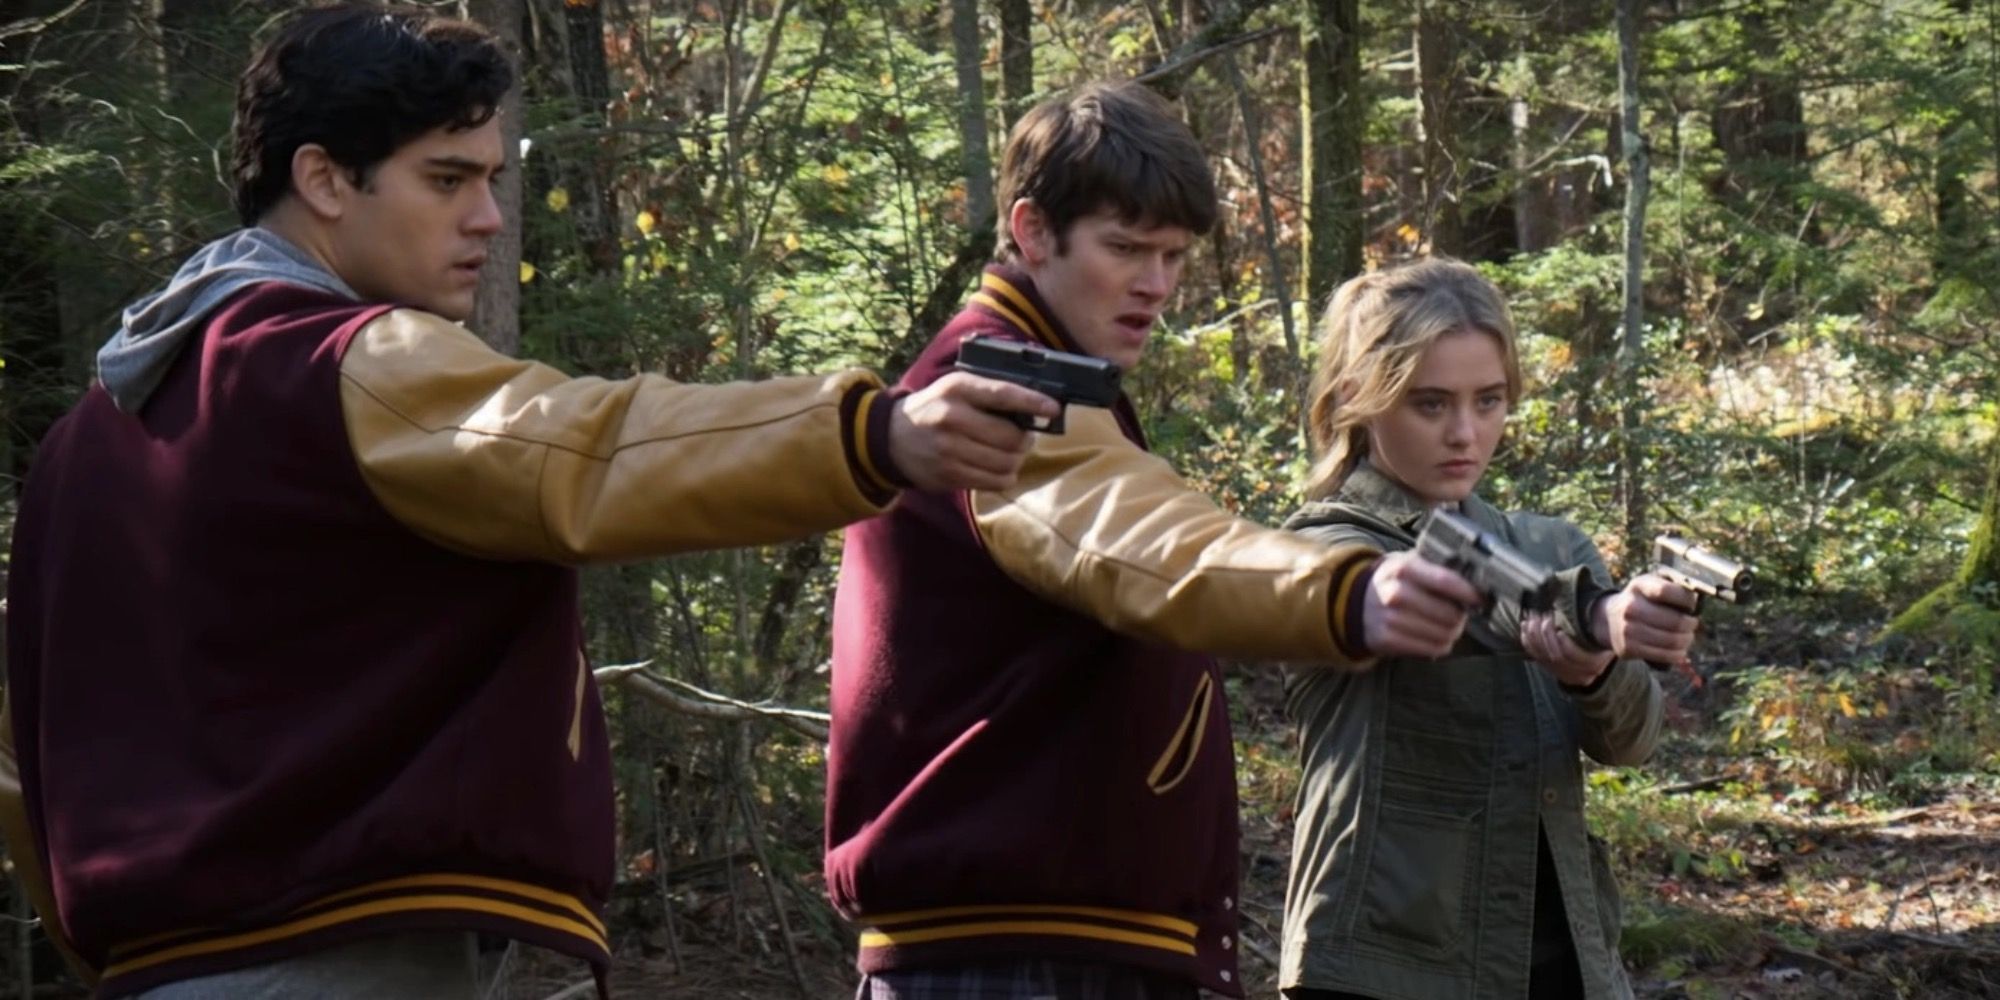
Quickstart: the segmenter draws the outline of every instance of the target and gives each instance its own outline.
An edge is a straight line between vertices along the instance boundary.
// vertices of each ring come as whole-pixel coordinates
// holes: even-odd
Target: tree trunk
[[[965,204],[966,228],[975,229],[994,210],[992,166],[985,115],[986,106],[982,70],[984,49],[979,26],[978,0],[951,0],[951,25],[959,102],[959,126],[966,194]]]
[[[51,424],[68,408],[76,381],[68,369],[64,327],[63,269],[57,232],[25,196],[0,184],[0,290],[0,493],[13,494],[32,463],[35,449]],[[25,64],[37,58],[51,63],[43,72],[11,74],[5,103],[10,115],[0,139],[6,152],[39,145],[49,137],[61,137],[65,131],[65,107],[45,92],[45,87],[84,62],[73,63],[59,32],[77,30],[92,18],[125,18],[126,10],[77,10],[69,22],[55,22],[43,29],[0,38],[0,63]],[[29,17],[51,17],[68,4],[12,4],[0,14],[0,25],[15,24]]]
[[[1968,185],[1968,176],[1976,170],[1982,152],[1977,148],[1978,138],[1973,129],[1974,115],[1967,109],[1954,112],[1939,129],[1933,173],[1934,220],[1937,232],[1932,256],[1933,280],[1940,281],[1963,270],[1966,263],[1980,260],[1976,247],[1983,236],[1980,216]],[[1946,42],[1952,63],[1961,63],[1965,55],[1965,36],[1959,33]],[[1955,0],[1949,8],[1962,17],[1971,17],[1970,0]],[[1995,37],[1990,44],[2000,45],[2000,14],[1996,14]],[[1993,140],[2000,144],[2000,133]]]
[[[1297,368],[1302,355],[1291,309],[1290,290],[1278,241],[1278,226],[1262,151],[1262,129],[1248,88],[1232,53],[1220,57],[1236,97],[1238,112],[1242,119],[1247,149],[1258,200],[1263,246],[1269,274],[1267,279],[1277,304],[1286,351],[1286,372],[1266,372],[1267,385],[1285,386],[1288,381],[1300,381],[1300,385],[1291,388],[1303,389],[1303,371]],[[1239,369],[1237,376],[1239,381],[1247,374]],[[1248,326],[1246,322],[1237,324],[1240,330]],[[1247,351],[1247,340],[1242,346]]]
[[[1967,630],[1964,626],[1972,623],[1962,617],[1970,606],[1984,612],[1980,617],[1992,622],[1991,616],[2000,614],[2000,435],[1988,447],[1984,495],[1965,559],[1954,577],[1911,605],[1886,627],[1887,633],[1991,642],[1984,629]]]
[[[1746,52],[1745,60],[1748,64],[1740,80],[1723,90],[1711,116],[1714,139],[1728,166],[1722,175],[1724,188],[1739,194],[1781,183],[1802,166],[1807,153],[1807,135],[1799,80],[1774,74],[1759,65],[1760,52]],[[1745,37],[1762,41],[1775,38],[1766,12],[1754,5],[1740,16]]]
[[[1337,284],[1363,270],[1363,228],[1361,134],[1365,117],[1360,77],[1360,21],[1357,0],[1301,0],[1302,96],[1302,174],[1305,209],[1304,293],[1310,309],[1323,304]]]
[[[154,210],[168,225],[157,251],[161,258],[175,261],[234,225],[230,204],[211,177],[208,143],[229,133],[236,73],[250,53],[250,20],[232,12],[234,5],[216,0],[158,0],[154,8],[163,103],[185,126],[166,133],[173,155],[162,156]]]
[[[1980,515],[1972,534],[1966,559],[1959,570],[1958,581],[1968,592],[1982,585],[1990,587],[2000,586],[2000,437],[1996,437],[1995,443],[1989,446],[1988,466]]]
[[[1421,151],[1421,210],[1418,228],[1428,240],[1432,252],[1461,256],[1465,253],[1461,229],[1461,209],[1465,173],[1461,170],[1458,83],[1462,75],[1458,55],[1458,26],[1446,15],[1442,0],[1424,0],[1419,4],[1414,43],[1417,60],[1417,89]]]
[[[1622,402],[1619,465],[1624,514],[1625,569],[1628,574],[1644,564],[1646,556],[1644,475],[1641,468],[1642,454],[1638,441],[1640,397],[1639,377],[1643,358],[1643,274],[1645,254],[1644,230],[1650,179],[1646,146],[1641,129],[1640,86],[1640,0],[1617,0],[1616,19],[1618,40],[1623,154],[1628,176],[1624,212],[1625,247],[1622,334],[1617,354]]]
[[[568,153],[570,168],[564,173],[571,190],[571,205],[578,236],[593,271],[604,275],[615,271],[619,260],[618,219],[610,183],[610,165],[601,141]],[[606,125],[606,109],[609,99],[609,75],[605,53],[603,12],[599,0],[563,0],[573,106],[579,123],[589,128]]]
[[[493,31],[514,65],[516,83],[502,99],[499,115],[507,167],[496,179],[494,193],[503,217],[503,229],[489,242],[487,262],[482,269],[470,328],[495,349],[510,354],[518,351],[520,342],[520,275],[522,258],[523,174],[520,145],[523,132],[523,93],[526,75],[522,51],[523,22],[526,16],[524,0],[468,0],[467,15]]]
[[[1015,122],[1029,109],[1034,87],[1033,77],[1032,18],[1028,0],[999,0],[1001,26],[1002,110],[1005,129],[1010,132]]]
[[[38,442],[71,401],[70,382],[65,369],[58,279],[52,255],[55,247],[46,228],[8,213],[0,216],[9,237],[0,240],[0,364],[0,422],[4,422],[5,434],[0,440],[0,472],[6,473],[9,492],[30,467]]]

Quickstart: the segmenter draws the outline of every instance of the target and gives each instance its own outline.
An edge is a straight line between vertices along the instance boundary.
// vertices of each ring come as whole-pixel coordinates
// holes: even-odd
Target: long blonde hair
[[[1502,351],[1509,408],[1519,400],[1522,380],[1512,320],[1500,291],[1474,268],[1454,259],[1435,257],[1395,266],[1349,279],[1336,290],[1321,321],[1319,360],[1310,393],[1309,428],[1317,458],[1307,480],[1307,497],[1320,500],[1334,495],[1368,450],[1367,423],[1398,405],[1428,347],[1445,335],[1472,329],[1494,337]]]

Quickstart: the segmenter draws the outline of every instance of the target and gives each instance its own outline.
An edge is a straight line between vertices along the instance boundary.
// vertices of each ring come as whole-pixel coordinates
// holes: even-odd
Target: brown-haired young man
[[[1451,572],[1359,547],[1329,548],[1228,516],[1148,452],[1129,399],[1110,409],[1071,408],[1066,435],[1039,437],[1014,488],[911,492],[894,511],[847,529],[835,614],[826,874],[833,902],[861,926],[862,1000],[1145,1000],[1192,997],[1202,988],[1237,996],[1237,833],[1233,751],[1221,678],[1209,654],[1351,663],[1395,650],[1434,656],[1448,648],[1478,596]],[[975,333],[1095,355],[1130,369],[1176,286],[1188,244],[1216,221],[1216,199],[1205,155],[1169,107],[1142,86],[1095,85],[1036,107],[1016,125],[1002,160],[999,256],[965,309],[937,335],[899,384],[917,390],[950,372],[960,341]]]
[[[484,30],[423,11],[348,4],[299,12],[279,28],[240,80],[235,131],[237,202],[245,227],[199,251],[164,290],[138,302],[100,356],[99,381],[44,440],[21,499],[10,567],[7,692],[19,783],[2,801],[9,851],[52,935],[109,997],[473,997],[475,932],[504,935],[608,966],[604,909],[615,869],[611,759],[597,690],[583,654],[574,563],[777,540],[829,529],[883,510],[901,485],[1002,487],[1013,480],[1027,436],[989,410],[1055,411],[1053,402],[1003,383],[966,379],[899,398],[863,372],[716,386],[679,385],[657,376],[584,380],[494,353],[461,327],[500,215],[489,183],[504,161],[495,110],[513,75]]]

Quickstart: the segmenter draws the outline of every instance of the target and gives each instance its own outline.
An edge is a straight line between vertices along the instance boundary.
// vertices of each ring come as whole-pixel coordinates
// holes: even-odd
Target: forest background
[[[1613,845],[1626,891],[1626,955],[1643,996],[2000,996],[2000,737],[1993,670],[2000,659],[2000,443],[2000,0],[1283,0],[454,0],[431,5],[483,20],[520,54],[524,83],[504,119],[524,158],[503,191],[510,225],[491,258],[473,328],[494,344],[583,375],[651,371],[702,382],[863,364],[893,374],[956,307],[992,246],[994,160],[1010,123],[1032,102],[1090,78],[1141,78],[1172,98],[1211,155],[1226,203],[1130,386],[1157,449],[1228,507],[1273,524],[1293,507],[1306,463],[1298,412],[1318,308],[1343,277],[1425,252],[1477,261],[1515,306],[1531,383],[1485,491],[1500,504],[1562,514],[1591,530],[1622,576],[1645,569],[1651,535],[1673,528],[1758,567],[1765,600],[1709,607],[1691,673],[1671,676],[1673,736],[1653,764],[1591,772],[1593,827]],[[819,882],[829,596],[840,553],[837,538],[588,570],[584,610],[616,741],[622,868],[613,918],[623,988],[647,996],[839,996],[851,992],[852,932],[827,908]],[[82,390],[123,303],[160,283],[189,251],[231,227],[226,170],[233,81],[260,30],[291,4],[259,0],[5,0],[0,23],[0,529],[42,432]],[[1296,765],[1272,670],[1240,664],[1230,671],[1245,814],[1245,976],[1270,997]],[[73,991],[29,921],[15,920],[0,979],[25,997]],[[558,996],[576,973],[501,951],[498,996]]]

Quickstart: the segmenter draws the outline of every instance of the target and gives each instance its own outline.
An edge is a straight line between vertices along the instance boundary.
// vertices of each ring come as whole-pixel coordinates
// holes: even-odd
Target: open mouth
[[[1155,317],[1147,313],[1127,313],[1119,315],[1113,319],[1117,325],[1129,333],[1143,335],[1151,331],[1155,321]]]

